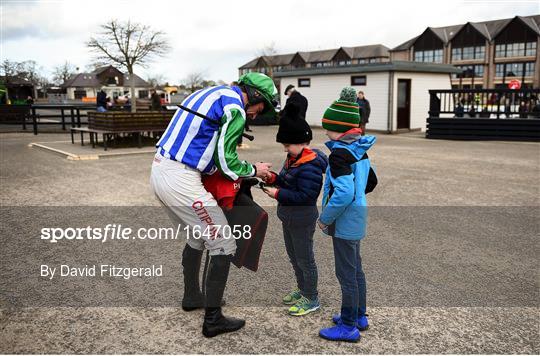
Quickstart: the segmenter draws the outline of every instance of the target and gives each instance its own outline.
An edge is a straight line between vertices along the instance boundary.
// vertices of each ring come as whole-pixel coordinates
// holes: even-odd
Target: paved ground
[[[166,218],[149,190],[148,179],[152,155],[119,156],[90,161],[70,161],[59,155],[28,147],[31,142],[61,141],[70,140],[67,134],[0,134],[2,210],[0,265],[0,352],[5,353],[427,353],[540,353],[538,267],[540,145],[534,143],[432,141],[415,134],[394,136],[380,135],[370,155],[379,177],[379,185],[369,198],[371,208],[368,238],[363,243],[363,258],[368,281],[371,328],[358,344],[329,343],[317,337],[317,329],[326,324],[339,304],[339,288],[334,275],[331,243],[318,232],[316,238],[316,256],[319,268],[322,311],[304,318],[287,317],[278,300],[292,286],[291,273],[285,254],[279,224],[273,213],[274,202],[256,190],[255,197],[272,215],[259,272],[233,269],[226,295],[228,306],[225,312],[247,318],[247,327],[241,332],[209,340],[200,338],[201,313],[187,314],[178,307],[182,286],[179,276],[181,242],[114,247],[104,246],[100,256],[115,256],[126,261],[161,261],[169,273],[161,279],[144,284],[137,283],[113,284],[107,283],[64,285],[65,289],[29,276],[34,274],[36,262],[59,254],[66,259],[88,259],[89,252],[97,253],[95,246],[69,245],[46,246],[30,238],[42,227],[76,219],[81,222],[136,218],[139,223],[167,224]],[[256,141],[239,153],[247,160],[268,160],[278,167],[284,155],[273,139],[273,127],[255,127]],[[323,131],[316,131],[315,147],[322,147]]]

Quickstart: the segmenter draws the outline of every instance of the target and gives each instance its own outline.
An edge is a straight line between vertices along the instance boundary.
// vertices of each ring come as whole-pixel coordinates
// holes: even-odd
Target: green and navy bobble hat
[[[253,88],[257,90],[263,97],[265,104],[265,110],[261,113],[264,113],[271,109],[274,109],[277,103],[276,104],[275,98],[278,93],[277,89],[272,79],[268,76],[264,74],[256,72],[251,72],[241,76],[238,81],[239,84],[245,85]]]
[[[327,130],[343,133],[353,128],[359,127],[360,120],[359,107],[355,100],[356,100],[356,92],[354,88],[350,87],[345,87],[341,92],[340,99],[335,101],[328,107],[323,116],[322,121],[322,127]]]

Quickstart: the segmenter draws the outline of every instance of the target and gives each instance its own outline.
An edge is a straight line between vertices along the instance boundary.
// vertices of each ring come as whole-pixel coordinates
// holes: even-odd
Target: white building
[[[392,132],[415,130],[425,131],[429,107],[429,89],[451,89],[451,74],[462,72],[451,65],[402,61],[336,67],[318,68],[306,68],[275,72],[273,77],[280,80],[282,106],[287,101],[282,90],[290,84],[294,85],[300,93],[306,97],[309,103],[306,119],[311,126],[320,126],[323,113],[330,104],[339,97],[341,89],[346,86],[351,86],[364,92],[371,105],[371,114],[366,128],[373,131]]]

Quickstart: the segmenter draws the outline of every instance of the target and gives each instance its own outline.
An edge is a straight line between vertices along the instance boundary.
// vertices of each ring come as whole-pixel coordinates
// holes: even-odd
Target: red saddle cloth
[[[212,175],[203,177],[203,183],[206,190],[212,194],[224,211],[231,229],[236,225],[241,225],[242,236],[236,240],[237,250],[231,262],[239,268],[244,267],[255,272],[258,270],[260,256],[268,224],[268,213],[252,199],[250,188],[256,180],[252,182],[250,179],[233,181],[226,178],[218,171]],[[249,238],[246,238],[246,231],[249,231]]]

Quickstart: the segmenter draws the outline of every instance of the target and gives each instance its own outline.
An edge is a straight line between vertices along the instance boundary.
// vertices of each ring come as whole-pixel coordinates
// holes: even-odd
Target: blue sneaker
[[[360,338],[360,333],[356,326],[351,326],[339,323],[337,325],[329,328],[321,329],[319,333],[319,336],[325,339],[332,341],[359,342]]]
[[[360,331],[364,331],[368,329],[369,328],[369,324],[367,314],[362,316],[357,319],[357,327]],[[335,314],[332,318],[332,320],[334,324],[338,324],[341,322],[341,318],[340,314]]]

